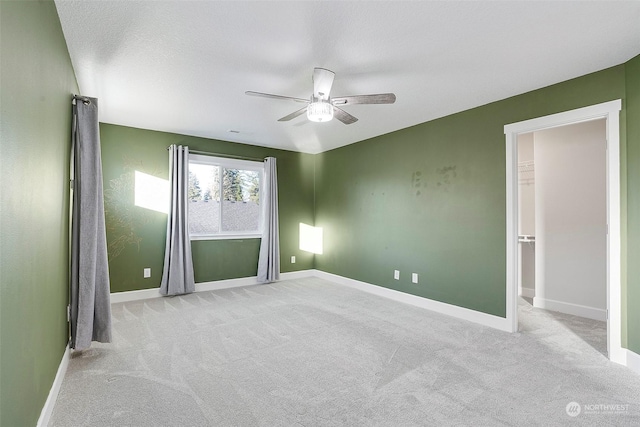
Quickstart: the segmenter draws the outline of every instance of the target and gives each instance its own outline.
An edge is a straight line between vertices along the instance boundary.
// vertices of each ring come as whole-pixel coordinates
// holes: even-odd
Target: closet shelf
[[[521,173],[528,172],[533,172],[535,168],[535,166],[534,161],[530,160],[532,161],[524,161],[518,162],[518,172],[523,172]]]

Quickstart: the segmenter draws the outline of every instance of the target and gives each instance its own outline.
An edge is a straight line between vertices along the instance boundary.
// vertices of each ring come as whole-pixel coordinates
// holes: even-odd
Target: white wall
[[[536,132],[534,138],[535,179],[536,183],[535,200],[536,260],[534,305],[557,311],[605,320],[606,296],[606,120],[598,120]]]
[[[521,166],[534,161],[534,134],[532,133],[518,135],[518,179],[519,183],[518,194],[518,234],[522,235],[535,236],[535,166],[522,169]],[[536,294],[534,290],[535,284],[535,243],[519,243],[519,294],[526,297],[532,297]]]

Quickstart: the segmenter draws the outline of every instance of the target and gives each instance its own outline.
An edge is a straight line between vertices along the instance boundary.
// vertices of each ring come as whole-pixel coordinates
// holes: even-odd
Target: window
[[[264,170],[263,163],[191,154],[189,164],[189,182],[188,189],[189,211],[189,228],[191,239],[209,239],[255,237],[260,237],[262,233],[262,209],[260,201]]]

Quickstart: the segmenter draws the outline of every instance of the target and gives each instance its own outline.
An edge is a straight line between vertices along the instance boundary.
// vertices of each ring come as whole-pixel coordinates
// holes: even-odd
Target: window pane
[[[188,189],[189,209],[189,230],[191,234],[215,234],[219,232],[220,205],[219,166],[197,164],[191,163],[189,167],[189,185]]]
[[[262,209],[260,205],[260,193],[261,179],[263,172],[261,163],[226,159],[207,156],[194,155],[190,157],[188,196],[189,204],[189,233],[194,238],[217,238],[234,237],[247,234],[260,234],[262,225]]]
[[[256,171],[228,168],[223,168],[223,179],[222,230],[226,232],[233,231],[247,232],[259,230],[260,210],[261,210],[259,201],[260,195],[260,174]]]

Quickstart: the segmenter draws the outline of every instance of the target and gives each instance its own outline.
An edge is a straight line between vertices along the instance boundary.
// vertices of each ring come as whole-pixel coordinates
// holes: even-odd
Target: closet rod
[[[226,158],[230,158],[242,160],[258,161],[263,162],[265,158],[257,158],[245,156],[241,156],[222,153],[207,152],[203,151],[195,150],[189,150],[189,153],[196,154],[204,155],[221,157]],[[170,145],[167,149],[168,150],[170,149]]]

